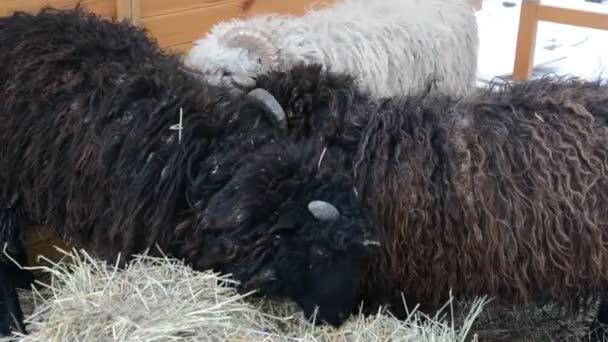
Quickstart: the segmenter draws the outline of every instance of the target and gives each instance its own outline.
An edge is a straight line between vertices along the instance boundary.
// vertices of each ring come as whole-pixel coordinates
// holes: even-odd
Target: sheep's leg
[[[22,233],[23,219],[19,214],[17,208],[0,208],[0,245],[2,249],[0,256],[0,334],[5,336],[10,334],[14,331],[25,333],[25,328],[23,320],[23,315],[16,289],[19,288],[27,288],[33,281],[33,275],[30,271],[21,269],[14,261],[23,266],[26,262],[26,255],[22,239]]]
[[[587,335],[582,339],[586,342],[599,341],[603,341],[608,339],[608,297],[606,297],[601,300],[595,319],[591,323],[589,327],[589,331]]]
[[[6,267],[7,266],[2,262],[0,273],[0,283],[2,284],[0,287],[0,336],[8,336],[15,332],[25,333],[25,326],[23,320],[23,314],[21,309],[16,287],[12,284],[11,275],[14,272]]]
[[[601,302],[599,308],[598,307],[597,317],[596,317],[598,322],[603,324],[608,325],[608,299],[604,298]]]

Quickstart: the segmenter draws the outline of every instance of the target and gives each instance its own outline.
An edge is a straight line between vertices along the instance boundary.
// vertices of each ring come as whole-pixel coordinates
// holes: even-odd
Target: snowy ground
[[[544,22],[540,22],[537,35],[537,43],[534,62],[534,66],[542,66],[533,72],[533,77],[547,73],[568,74],[586,78],[594,78],[602,75],[608,78],[608,31],[598,30]],[[496,77],[509,76],[512,72],[515,55],[521,0],[484,0],[482,10],[476,13],[479,27],[480,42],[478,72],[479,79],[486,80]],[[608,14],[608,0],[604,0],[602,4],[591,3],[583,0],[542,0],[542,3],[556,6],[591,10]],[[514,7],[503,7],[503,2],[515,3]]]

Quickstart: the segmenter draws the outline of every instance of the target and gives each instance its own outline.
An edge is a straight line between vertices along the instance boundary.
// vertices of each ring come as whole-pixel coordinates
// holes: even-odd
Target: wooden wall
[[[156,37],[161,47],[184,52],[190,49],[194,40],[200,37],[215,23],[235,17],[243,17],[263,13],[287,13],[299,15],[303,13],[308,6],[326,3],[332,0],[170,0],[118,0],[119,17],[131,19],[135,24],[140,25],[148,29],[152,36]]]
[[[46,5],[61,9],[67,9],[74,8],[78,3],[80,1],[82,7],[106,17],[111,18],[115,18],[117,13],[117,0],[0,0],[0,16],[6,16],[11,14],[16,11],[24,11],[34,13],[38,11],[42,7]]]
[[[0,16],[6,16],[17,10],[35,12],[45,5],[63,9],[73,8],[80,2],[81,6],[104,17],[130,20],[135,24],[147,28],[152,36],[157,39],[161,47],[185,52],[189,50],[194,40],[201,37],[214,23],[234,17],[244,17],[262,13],[279,13],[302,14],[308,6],[327,4],[334,0],[0,0]]]

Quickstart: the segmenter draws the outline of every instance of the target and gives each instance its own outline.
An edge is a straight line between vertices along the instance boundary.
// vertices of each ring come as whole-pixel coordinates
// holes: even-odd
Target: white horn
[[[248,93],[248,96],[253,98],[265,105],[267,109],[273,116],[277,121],[279,125],[282,129],[287,129],[286,115],[282,107],[278,102],[274,96],[266,90],[261,88],[256,88]]]
[[[264,66],[269,69],[274,69],[278,64],[278,53],[276,48],[268,36],[263,31],[251,28],[235,27],[225,32],[221,37],[220,40],[227,48],[244,48],[258,53]]]
[[[249,90],[255,87],[256,83],[256,81],[252,77],[242,74],[235,74],[231,76],[231,81],[232,85],[240,89],[245,90]]]
[[[330,220],[334,220],[338,218],[340,214],[337,208],[328,202],[316,200],[312,201],[308,204],[308,209],[314,217],[318,219],[323,221]]]
[[[381,246],[381,243],[379,241],[371,240],[365,240],[363,243],[364,246],[371,246],[369,245]]]

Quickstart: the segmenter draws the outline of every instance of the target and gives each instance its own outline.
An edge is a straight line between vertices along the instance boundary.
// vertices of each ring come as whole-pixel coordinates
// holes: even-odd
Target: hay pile
[[[239,295],[232,286],[234,282],[227,277],[210,272],[197,272],[177,261],[167,258],[154,258],[144,255],[136,257],[125,269],[118,269],[91,257],[83,251],[72,250],[58,263],[46,260],[51,265],[34,268],[47,276],[47,280],[39,283],[35,292],[23,291],[22,298],[29,335],[16,338],[21,342],[37,341],[375,341],[380,340],[403,341],[462,341],[472,338],[468,334],[473,322],[485,304],[485,300],[475,301],[458,329],[451,323],[442,322],[413,312],[407,321],[400,321],[386,314],[353,317],[342,328],[316,327],[305,321],[295,305],[268,301],[249,295]]]

